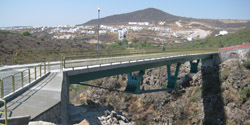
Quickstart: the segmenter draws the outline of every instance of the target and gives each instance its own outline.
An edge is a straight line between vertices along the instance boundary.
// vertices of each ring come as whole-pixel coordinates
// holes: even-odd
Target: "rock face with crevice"
[[[181,65],[177,83],[180,85],[178,89],[173,91],[167,91],[137,95],[123,93],[88,87],[80,87],[76,85],[71,86],[70,99],[71,97],[71,103],[92,106],[97,104],[101,107],[109,106],[114,108],[108,113],[102,110],[102,115],[96,117],[96,118],[100,124],[121,124],[119,120],[123,118],[113,111],[121,112],[126,119],[122,121],[126,123],[131,121],[137,124],[146,124],[150,123],[155,124],[222,124],[250,124],[250,76],[250,70],[243,66],[244,62],[250,59],[250,51],[246,49],[242,50],[227,52],[220,52],[221,62],[216,64],[213,60],[203,60],[199,65],[199,71],[195,74],[189,74],[190,67],[189,62],[187,62]],[[141,89],[143,90],[163,88],[167,83],[166,67],[160,67],[146,70],[142,80]],[[100,85],[104,87],[121,90],[125,89],[127,81],[126,75],[124,74],[96,80],[89,82],[89,84]],[[175,71],[175,66],[172,66],[172,71]],[[80,119],[81,120],[85,120],[87,116]],[[92,100],[92,104],[87,101]]]

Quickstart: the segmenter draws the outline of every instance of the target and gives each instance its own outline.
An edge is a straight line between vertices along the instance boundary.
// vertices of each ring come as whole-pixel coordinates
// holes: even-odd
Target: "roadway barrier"
[[[14,93],[19,89],[21,89],[26,86],[40,78],[48,72],[50,71],[49,66],[50,68],[49,63],[44,62],[43,64],[37,65],[32,68],[28,69],[22,71],[6,77],[0,79],[0,94],[1,98],[4,98],[10,94]]]
[[[88,66],[97,65],[110,64],[120,62],[118,63],[125,62],[137,61],[144,60],[158,58],[162,58],[162,57],[179,55],[186,54],[204,53],[213,52],[217,52],[217,50],[206,50],[208,49],[202,50],[188,50],[184,49],[186,50],[179,50],[167,51],[163,53],[154,53],[148,54],[145,52],[141,54],[132,55],[118,56],[102,58],[94,58],[84,59],[83,60],[84,56],[80,57],[65,57],[61,60],[63,60],[62,66],[63,64],[63,68],[73,68],[73,69],[77,67],[87,67],[88,69]]]
[[[219,51],[229,50],[242,48],[246,47],[250,47],[250,44],[246,44],[244,45],[236,46],[223,48],[220,48]]]

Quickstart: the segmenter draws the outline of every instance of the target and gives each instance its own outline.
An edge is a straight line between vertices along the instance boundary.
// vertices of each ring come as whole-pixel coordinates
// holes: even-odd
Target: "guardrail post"
[[[15,78],[13,74],[12,76],[12,92],[16,91],[15,90]]]
[[[0,79],[0,83],[1,91],[1,98],[5,97],[4,96],[4,94],[3,89],[4,91],[3,86],[3,81],[4,80]]]
[[[61,55],[60,68],[61,69],[63,69],[63,56]]]
[[[30,70],[29,68],[28,71],[28,82],[31,83]]]
[[[44,62],[44,74],[46,74],[46,62]]]
[[[39,65],[40,69],[40,78],[41,76],[41,64]]]
[[[65,63],[66,65],[65,60],[66,62],[66,57],[64,57],[63,60],[63,68],[65,68]]]
[[[21,72],[21,87],[23,87],[23,72]]]
[[[36,67],[35,65],[34,69],[35,81],[36,79],[36,75],[37,77],[36,72]]]
[[[48,62],[48,73],[50,70],[50,62]]]
[[[8,125],[7,120],[7,112],[6,101],[4,99],[4,108],[5,120],[5,124]]]

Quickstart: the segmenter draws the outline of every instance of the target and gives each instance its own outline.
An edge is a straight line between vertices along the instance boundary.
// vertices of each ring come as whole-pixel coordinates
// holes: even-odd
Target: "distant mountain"
[[[100,19],[101,24],[121,24],[125,23],[126,24],[129,22],[143,22],[162,21],[166,21],[169,23],[171,23],[180,20],[178,19],[182,19],[182,17],[180,17],[172,15],[160,10],[152,8],[147,8],[149,9],[140,10],[133,12],[129,13],[121,14],[105,17]],[[98,21],[96,18],[85,23],[85,25],[94,25],[98,23]]]
[[[140,10],[128,13],[120,14],[109,16],[102,18],[100,18],[100,23],[105,25],[110,24],[110,25],[115,24],[119,25],[124,24],[128,24],[128,22],[148,22],[150,23],[155,22],[164,21],[167,23],[173,23],[177,21],[181,20],[185,22],[191,22],[193,21],[198,22],[205,23],[211,26],[219,27],[224,28],[233,28],[246,27],[250,27],[250,21],[239,22],[231,21],[229,24],[228,22],[224,20],[204,19],[199,19],[183,17],[172,15],[158,9],[152,8],[146,8],[148,9]],[[84,25],[96,25],[98,24],[98,20],[97,19],[93,19],[83,24]]]
[[[134,12],[122,14],[114,15],[105,17],[100,19],[101,24],[126,24],[129,22],[142,22],[165,21],[169,23],[172,23],[181,19],[183,19],[183,17],[180,17],[172,15],[160,10],[153,8],[147,8],[149,9],[139,10]],[[84,25],[95,25],[99,22],[98,21],[96,18],[85,23]]]

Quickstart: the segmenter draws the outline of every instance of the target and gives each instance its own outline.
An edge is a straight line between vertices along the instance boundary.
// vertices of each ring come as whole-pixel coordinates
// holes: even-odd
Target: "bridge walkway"
[[[14,117],[21,116],[30,115],[32,119],[39,115],[61,101],[61,93],[62,73],[60,72],[52,72],[44,79],[28,90],[11,101],[7,103],[7,111],[8,117]],[[1,116],[2,119],[5,116]],[[3,106],[1,109],[0,110],[3,110]]]

